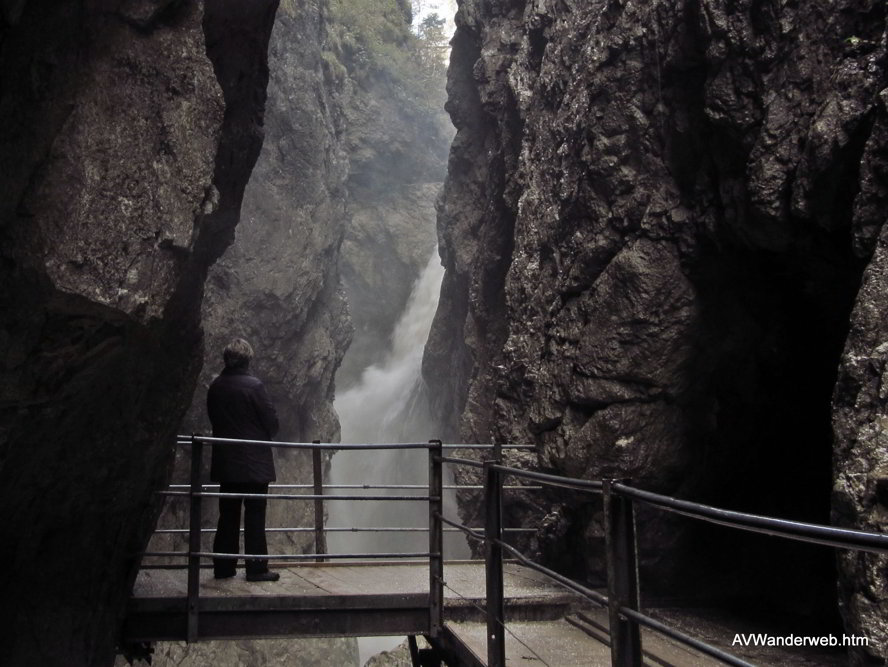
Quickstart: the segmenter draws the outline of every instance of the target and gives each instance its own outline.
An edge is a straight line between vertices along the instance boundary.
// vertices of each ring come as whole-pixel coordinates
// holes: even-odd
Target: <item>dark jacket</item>
[[[226,369],[211,383],[207,396],[207,406],[214,437],[254,440],[272,440],[278,430],[278,420],[275,409],[269,398],[261,381],[250,374],[247,369]],[[213,447],[211,470],[211,480],[215,482],[266,483],[276,480],[272,449],[264,446],[219,444]]]

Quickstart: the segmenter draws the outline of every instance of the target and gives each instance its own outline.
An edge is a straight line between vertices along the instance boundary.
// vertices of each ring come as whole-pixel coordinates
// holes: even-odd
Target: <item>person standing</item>
[[[211,384],[207,396],[207,407],[214,437],[248,440],[273,440],[279,426],[276,411],[261,381],[250,373],[249,368],[254,352],[247,341],[237,337],[223,351],[224,368]],[[267,494],[269,483],[276,479],[272,447],[218,443],[213,446],[210,479],[220,484],[220,492],[236,494]],[[268,554],[265,532],[266,498],[220,498],[218,524],[213,546],[214,553],[238,554],[241,505],[244,509],[244,546],[246,555],[264,555]],[[245,563],[247,581],[277,581],[280,574],[269,571],[267,559],[247,559]],[[236,576],[237,559],[214,558],[214,574],[217,580]]]

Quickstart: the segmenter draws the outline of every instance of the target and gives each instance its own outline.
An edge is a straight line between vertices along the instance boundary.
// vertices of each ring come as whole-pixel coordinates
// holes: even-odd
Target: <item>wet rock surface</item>
[[[851,321],[851,331],[843,355],[834,397],[835,413],[836,452],[834,460],[833,519],[840,526],[884,533],[888,527],[888,443],[885,430],[888,425],[887,395],[884,380],[888,335],[884,313],[888,283],[884,231],[864,276]],[[884,656],[888,640],[888,601],[885,594],[887,556],[867,553],[842,552],[839,556],[839,579],[841,610],[847,626],[870,638],[877,646],[869,652]]]
[[[334,375],[352,339],[352,325],[346,305],[346,297],[367,359],[378,351],[404,306],[412,284],[435,244],[434,203],[443,180],[447,142],[442,110],[427,117],[402,101],[399,86],[380,77],[360,79],[333,55],[335,12],[326,4],[285,3],[278,10],[269,48],[270,74],[265,119],[265,142],[244,197],[241,220],[232,246],[210,271],[202,313],[206,336],[204,367],[182,432],[211,432],[205,409],[206,389],[222,366],[221,351],[233,336],[248,339],[257,352],[252,371],[263,380],[282,421],[277,440],[338,442],[340,425],[333,409]],[[313,502],[271,501],[266,522],[270,528],[314,527]],[[312,459],[306,452],[276,448],[277,483],[295,485],[312,483]],[[314,553],[316,537],[310,532],[268,532],[270,554]],[[216,643],[211,647],[158,649],[159,665],[187,657],[194,665],[215,655],[228,660],[227,643]],[[285,646],[300,654],[302,641],[280,640],[257,643],[249,661],[263,665]],[[157,526],[164,528],[187,527],[187,501],[171,497]],[[155,535],[150,544],[153,551],[183,550],[185,536]],[[175,482],[188,482],[190,449],[184,448],[176,461]],[[218,515],[215,501],[204,506],[203,527],[213,529]],[[204,548],[212,546],[212,532],[203,535]],[[208,478],[209,451],[204,458],[204,475]],[[306,489],[286,489],[278,492],[309,493]],[[324,456],[324,476],[328,477],[328,452]],[[355,373],[370,361],[357,361]],[[334,655],[320,664],[336,664]],[[238,647],[246,652],[248,641]]]
[[[210,261],[221,254],[237,220],[240,197],[261,139],[265,50],[276,2],[216,3],[206,13],[201,2],[54,3],[38,1],[5,3],[0,21],[2,203],[0,207],[0,281],[2,285],[0,436],[0,502],[6,518],[0,531],[0,583],[4,598],[0,635],[5,663],[14,664],[71,665],[111,663],[117,627],[137,560],[153,523],[151,500],[169,470],[171,443],[197,376],[201,339],[198,316],[202,285]]]
[[[539,467],[584,478],[631,477],[637,486],[731,508],[826,523],[830,520],[831,398],[854,299],[884,218],[884,110],[877,94],[886,86],[884,4],[842,2],[828,10],[807,5],[704,0],[676,3],[465,0],[460,6],[449,80],[448,109],[457,128],[438,224],[446,273],[441,302],[424,360],[424,373],[452,437],[469,442],[535,442]],[[651,589],[676,592],[684,580],[696,584],[684,596],[760,596],[825,617],[834,609],[835,574],[831,554],[736,538],[647,515],[639,518]],[[850,525],[877,525],[855,514],[877,502],[876,463],[885,451],[856,432],[881,414],[882,402],[871,388],[847,427],[837,402],[838,474],[849,460],[871,460],[870,483],[854,486]],[[590,554],[571,565],[576,575],[593,577],[599,536],[592,512],[568,512],[563,533]],[[869,601],[884,599],[884,576],[850,558],[841,565],[851,588]],[[544,515],[549,500],[527,498],[505,510],[522,523]],[[882,312],[875,287],[870,298],[860,297],[852,322],[877,321]],[[847,629],[874,635],[876,606],[865,612],[846,614]],[[867,323],[851,336],[872,357],[878,336]],[[558,551],[541,535],[535,547],[543,553]]]
[[[342,248],[340,269],[355,330],[354,340],[336,378],[341,391],[359,380],[361,371],[369,365],[380,362],[389,348],[392,331],[406,304],[413,286],[436,246],[435,207],[444,179],[452,128],[442,109],[429,109],[399,98],[405,94],[382,76],[370,81],[351,81],[346,89],[345,146],[349,156],[348,201],[349,220]],[[427,83],[431,87],[444,84],[444,79]]]
[[[330,442],[338,439],[338,422],[332,408],[332,377],[350,340],[351,330],[336,266],[346,222],[344,182],[348,172],[348,160],[340,145],[342,110],[335,98],[338,87],[324,67],[321,54],[325,38],[324,18],[319,7],[288,4],[279,10],[269,49],[270,76],[265,119],[265,143],[243,197],[242,219],[231,247],[209,273],[202,314],[207,336],[204,367],[189,423],[208,433],[209,423],[205,416],[205,390],[222,367],[221,352],[233,337],[244,337],[257,352],[252,370],[264,383],[282,419],[278,440],[306,442],[316,439]]]
[[[210,664],[222,667],[241,667],[245,665],[269,666],[276,665],[291,667],[355,667],[359,665],[356,641],[333,638],[302,639],[297,642],[276,640],[235,640],[222,643],[211,642],[188,645],[184,643],[166,643],[158,646],[153,655],[152,664],[182,667],[203,667]]]
[[[243,199],[241,220],[231,247],[209,272],[201,316],[206,333],[203,367],[182,432],[212,433],[206,411],[206,389],[223,367],[221,352],[234,336],[248,339],[257,354],[250,370],[262,380],[277,409],[281,425],[277,440],[295,442],[336,442],[340,428],[332,406],[334,373],[350,341],[351,327],[337,269],[339,249],[346,226],[345,193],[348,159],[341,147],[342,108],[335,98],[339,89],[320,59],[327,33],[320,6],[288,3],[279,8],[269,46],[269,80],[265,119],[265,140]],[[153,665],[247,664],[344,665],[358,662],[354,640],[280,640],[211,642],[194,645],[158,643]],[[307,451],[275,449],[277,484],[312,484],[312,458]],[[270,528],[314,527],[313,502],[269,501],[266,524]],[[269,554],[314,553],[316,541],[312,532],[268,532]],[[168,498],[158,523],[159,528],[187,528],[189,503],[182,498]],[[151,551],[181,551],[187,548],[187,536],[156,535],[151,539]],[[187,447],[178,451],[173,481],[188,484],[191,450]],[[219,514],[215,500],[203,505],[202,527],[213,530]],[[204,482],[209,480],[210,448],[206,448],[203,460]],[[203,547],[211,551],[213,532],[203,535]],[[309,493],[306,489],[285,489],[278,492]]]

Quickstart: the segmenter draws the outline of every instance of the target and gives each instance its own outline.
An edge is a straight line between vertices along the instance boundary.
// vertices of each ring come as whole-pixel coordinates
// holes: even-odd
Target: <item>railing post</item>
[[[500,544],[502,540],[502,491],[501,475],[494,467],[499,461],[484,461],[485,509],[485,556],[487,631],[487,667],[506,667],[505,651],[505,630],[503,576],[503,550]]]
[[[327,553],[326,539],[324,527],[324,504],[322,499],[319,497],[323,495],[323,481],[322,452],[320,448],[312,448],[313,474],[313,488],[315,497],[314,504],[315,548],[316,554],[323,554]],[[318,557],[315,562],[324,562],[326,558]],[[314,440],[312,444],[319,445],[320,440]]]
[[[188,643],[196,641],[198,636],[198,614],[200,578],[200,557],[195,555],[201,551],[201,475],[203,442],[198,439],[199,434],[192,434],[191,439],[190,502],[189,543],[187,594],[187,627],[186,638]]]
[[[638,579],[637,546],[633,503],[631,499],[619,495],[612,487],[617,483],[629,483],[624,480],[604,480],[603,484],[610,634],[611,638],[611,654],[613,667],[636,667],[642,665],[642,655],[640,629],[636,621],[622,616],[619,611],[620,607],[638,610],[640,605]]]
[[[428,449],[429,455],[429,535],[430,573],[429,604],[430,608],[429,625],[429,636],[434,637],[439,636],[443,623],[443,586],[444,582],[443,525],[441,518],[443,511],[443,481],[442,442],[438,440],[430,440]]]

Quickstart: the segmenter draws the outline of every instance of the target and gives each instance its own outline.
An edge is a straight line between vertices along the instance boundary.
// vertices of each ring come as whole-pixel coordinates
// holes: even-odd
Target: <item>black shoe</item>
[[[214,573],[214,578],[217,579],[226,579],[234,577],[236,574],[236,572],[233,572],[229,573]]]
[[[250,573],[246,573],[246,580],[254,582],[271,582],[278,581],[280,577],[279,573],[275,572],[265,571],[266,572]]]

